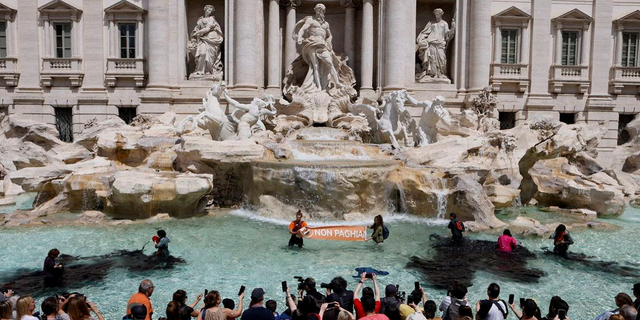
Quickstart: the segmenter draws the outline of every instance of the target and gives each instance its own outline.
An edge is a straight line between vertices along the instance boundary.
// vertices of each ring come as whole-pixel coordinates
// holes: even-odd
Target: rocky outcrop
[[[584,175],[564,157],[546,160],[540,160],[528,171],[537,190],[534,197],[541,206],[555,206],[573,208],[585,208],[597,212],[599,216],[616,216],[623,213],[625,205],[623,188],[617,181],[604,172],[600,172],[590,175]]]
[[[110,194],[106,202],[105,211],[115,218],[145,219],[155,215],[159,212],[164,212],[176,217],[188,217],[203,213],[207,202],[207,196],[212,188],[212,176],[207,174],[196,175],[192,174],[166,173],[159,175],[151,173],[119,171],[115,175]]]

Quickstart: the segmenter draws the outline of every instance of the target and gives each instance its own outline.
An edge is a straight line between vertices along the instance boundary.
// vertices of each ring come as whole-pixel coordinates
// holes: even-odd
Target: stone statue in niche
[[[283,84],[284,99],[279,102],[284,107],[279,118],[281,122],[278,127],[284,132],[289,132],[293,129],[311,125],[315,123],[322,124],[332,127],[342,127],[346,129],[352,129],[349,123],[353,123],[353,115],[349,115],[349,106],[357,95],[353,70],[347,64],[348,57],[334,53],[332,42],[332,35],[329,24],[325,19],[326,7],[322,4],[317,4],[314,9],[316,15],[305,17],[297,23],[291,36],[297,44],[299,56],[294,60],[287,70]]]
[[[204,7],[204,16],[199,18],[187,44],[187,50],[189,55],[194,57],[195,63],[195,70],[190,74],[189,79],[196,80],[201,79],[217,81],[221,81],[223,76],[223,65],[221,59],[221,45],[223,41],[223,34],[220,25],[213,16],[214,8],[211,4]]]
[[[442,20],[444,11],[439,8],[434,10],[435,21],[430,21],[420,33],[417,38],[417,50],[419,59],[421,62],[416,74],[416,80],[421,83],[429,82],[444,83],[449,83],[451,82],[447,75],[447,59],[446,54],[448,42],[455,36],[455,19],[452,18],[451,29],[446,21]]]
[[[441,120],[450,126],[451,120],[449,112],[443,107],[446,98],[437,95],[433,101],[426,100],[424,101],[420,101],[407,94],[406,96],[408,101],[418,107],[423,107],[421,117],[413,131],[414,142],[416,146],[420,147],[437,142],[437,123]]]

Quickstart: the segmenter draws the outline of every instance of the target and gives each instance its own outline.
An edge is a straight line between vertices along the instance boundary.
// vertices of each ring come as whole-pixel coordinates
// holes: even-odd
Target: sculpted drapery
[[[441,9],[437,9],[433,11],[437,19],[433,22],[430,21],[420,33],[417,38],[418,55],[421,62],[422,71],[416,74],[416,79],[422,82],[431,79],[443,79],[448,80],[446,73],[447,64],[446,51],[447,45],[454,36],[455,32],[455,20],[452,20],[451,29],[446,21],[442,20],[442,16],[445,12]]]
[[[223,69],[221,59],[221,45],[223,41],[223,34],[220,26],[213,16],[214,6],[208,5],[204,7],[205,15],[199,18],[193,31],[188,46],[189,51],[195,56],[195,69],[191,74],[190,78],[212,78],[212,80],[221,80]]]

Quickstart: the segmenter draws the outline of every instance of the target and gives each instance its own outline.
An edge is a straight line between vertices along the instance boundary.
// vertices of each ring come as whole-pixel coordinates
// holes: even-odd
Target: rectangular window
[[[56,36],[56,41],[55,45],[56,49],[56,58],[68,58],[72,57],[71,40],[71,23],[54,23],[55,34]]]
[[[56,127],[59,133],[60,140],[67,142],[73,142],[73,119],[72,108],[54,108],[55,114]]]
[[[577,114],[575,113],[560,113],[560,122],[570,125],[575,124],[576,122],[576,118]]]
[[[0,58],[5,58],[7,55],[7,36],[6,38],[7,30],[7,25],[6,21],[0,21]]]
[[[127,108],[118,108],[119,113],[119,117],[127,124],[130,124],[136,116],[137,114],[137,108],[135,107],[131,107]]]
[[[561,65],[568,66],[574,66],[579,64],[579,48],[578,44],[579,38],[579,33],[576,31],[562,31],[562,40]]]
[[[501,50],[501,63],[506,64],[514,64],[518,63],[518,29],[502,29],[501,32],[502,43]]]
[[[639,33],[623,33],[622,54],[622,67],[638,67],[638,51]]]
[[[619,114],[618,131],[618,138],[617,145],[622,145],[630,141],[631,139],[629,133],[626,129],[627,125],[636,118],[636,114]]]
[[[120,58],[136,58],[136,23],[120,23],[118,25],[120,37]]]
[[[504,130],[514,128],[516,123],[516,112],[506,112],[500,111],[499,114],[500,130]]]

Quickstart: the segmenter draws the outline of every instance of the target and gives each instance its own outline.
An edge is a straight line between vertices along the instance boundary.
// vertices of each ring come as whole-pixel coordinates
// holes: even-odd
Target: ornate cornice
[[[303,0],[281,0],[280,3],[280,4],[283,8],[292,7],[294,8],[300,5],[302,1]]]

